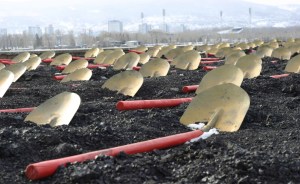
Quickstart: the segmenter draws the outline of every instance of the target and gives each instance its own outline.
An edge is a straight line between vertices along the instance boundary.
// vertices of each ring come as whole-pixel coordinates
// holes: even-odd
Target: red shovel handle
[[[65,75],[56,75],[58,76],[53,76],[53,79],[57,80],[61,80],[65,77],[67,76]]]
[[[278,75],[274,75],[270,76],[271,78],[278,79],[283,78],[289,76],[289,74],[282,74]]]
[[[220,61],[220,59],[218,58],[201,58],[201,61]]]
[[[50,59],[46,59],[42,60],[42,62],[46,63],[50,63],[54,60],[52,59],[48,58]]]
[[[116,156],[121,152],[125,152],[127,154],[133,154],[152,151],[156,149],[164,149],[172,147],[183,144],[191,139],[196,138],[202,135],[204,133],[200,130],[196,130],[190,132],[173,135],[146,141],[130,144],[112,148],[91,152],[78,155],[51,160],[31,164],[26,167],[25,174],[30,180],[35,180],[45,178],[50,176],[54,174],[59,166],[64,166],[68,163],[77,162],[82,162],[88,160],[95,159],[95,157],[99,155]]]
[[[161,108],[172,107],[177,106],[185,102],[189,102],[193,99],[191,98],[180,98],[178,99],[168,99],[150,100],[145,100],[127,101],[120,101],[116,104],[116,108],[119,110],[131,110],[144,109],[157,108]]]
[[[145,53],[140,51],[134,50],[130,50],[127,52],[133,52],[138,54],[142,54]]]
[[[200,85],[191,85],[189,86],[185,86],[182,88],[182,92],[185,93],[193,92],[196,91],[199,86]]]
[[[203,70],[208,71],[212,70],[218,67],[214,66],[205,66],[204,65]]]
[[[9,65],[13,64],[17,63],[12,61],[13,60],[7,59],[0,59],[0,63]]]
[[[36,107],[31,107],[27,108],[23,108],[11,109],[4,109],[0,110],[0,113],[11,113],[26,112],[30,112]]]

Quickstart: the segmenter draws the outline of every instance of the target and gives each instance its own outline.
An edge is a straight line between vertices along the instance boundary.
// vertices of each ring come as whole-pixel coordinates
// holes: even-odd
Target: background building
[[[42,31],[40,27],[38,26],[29,26],[28,29],[28,34],[31,35],[35,35],[42,36]]]
[[[108,32],[119,32],[117,33],[123,32],[123,23],[121,21],[115,20],[110,20],[112,21],[108,21]]]
[[[151,32],[151,25],[150,25],[146,23],[142,23],[144,24],[140,24],[139,27],[139,32],[145,34],[149,32],[150,30]]]
[[[50,26],[45,27],[45,34],[49,34],[50,35],[54,34],[54,28],[52,24],[48,25]]]

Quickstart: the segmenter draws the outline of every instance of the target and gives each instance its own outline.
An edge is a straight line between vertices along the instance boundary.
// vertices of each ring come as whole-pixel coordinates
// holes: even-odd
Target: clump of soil
[[[282,73],[287,61],[279,60],[275,63],[270,62],[275,58],[264,58],[261,76],[254,79],[245,79],[241,86],[249,95],[251,99],[250,108],[239,131],[232,133],[221,133],[200,141],[183,145],[169,149],[131,155],[121,154],[116,157],[100,156],[96,159],[82,163],[73,163],[59,169],[53,176],[32,183],[300,183],[300,149],[299,145],[300,133],[300,115],[299,111],[300,95],[300,75],[292,74],[285,78],[279,79],[273,79],[268,76]],[[0,166],[2,170],[0,174],[0,183],[29,183],[24,174],[25,168],[28,164],[102,149],[189,131],[189,129],[178,122],[188,104],[186,103],[174,108],[125,111],[116,111],[115,104],[120,100],[129,100],[175,98],[192,97],[193,93],[185,94],[180,91],[183,86],[198,84],[206,72],[200,69],[193,71],[184,71],[171,68],[167,77],[146,78],[143,85],[134,98],[126,97],[101,88],[102,84],[110,77],[117,73],[110,68],[106,70],[94,69],[91,81],[83,82],[72,82],[61,84],[50,77],[57,72],[52,66],[44,64],[35,71],[26,72],[17,82],[12,85],[0,102],[0,109],[28,107],[34,107],[48,99],[64,91],[76,92],[81,97],[82,103],[69,126],[51,127],[49,125],[39,126],[29,122],[22,122],[28,113],[0,113]],[[215,65],[223,65],[222,62]]]

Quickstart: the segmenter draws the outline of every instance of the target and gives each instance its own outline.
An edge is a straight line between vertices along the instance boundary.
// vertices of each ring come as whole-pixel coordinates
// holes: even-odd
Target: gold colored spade
[[[85,58],[96,57],[97,57],[98,54],[104,51],[103,50],[101,47],[101,49],[99,48],[92,48],[88,50],[87,50],[84,55]]]
[[[139,52],[144,52],[148,50],[148,48],[146,46],[142,45],[140,46],[139,46],[133,49],[134,50],[135,50]]]
[[[288,62],[284,70],[284,71],[289,72],[296,73],[300,73],[300,55],[298,55],[294,57],[290,60]]]
[[[14,62],[21,63],[29,59],[30,57],[30,53],[28,52],[25,52],[21,53],[16,56],[11,60]]]
[[[148,52],[141,54],[139,54],[140,58],[139,62],[140,64],[144,64],[148,62],[150,59],[150,54],[149,56]]]
[[[290,50],[286,48],[280,47],[281,48],[274,49],[272,53],[271,57],[274,57],[279,59],[288,60],[291,58],[291,52]]]
[[[5,67],[6,66],[2,63],[0,63],[0,70],[4,69]]]
[[[196,94],[198,94],[214,86],[226,83],[231,83],[237,85],[235,86],[240,86],[243,80],[244,76],[243,71],[239,68],[233,65],[223,65],[207,73],[202,79],[196,91]]]
[[[24,63],[27,69],[27,71],[35,70],[40,64],[41,62],[41,58],[37,56],[32,58],[31,58],[24,62],[23,61],[23,65]]]
[[[106,50],[98,54],[96,58],[95,58],[93,62],[96,64],[103,64],[104,61],[107,56],[113,52],[113,50]]]
[[[14,74],[10,71],[3,69],[4,70],[0,70],[0,98],[2,98],[8,89],[11,85],[14,79]]]
[[[17,64],[13,64],[6,67],[5,70],[11,71],[14,75],[14,79],[13,82],[16,82],[25,72],[27,68],[25,64],[23,63],[15,63]]]
[[[237,63],[236,61],[236,66],[240,68],[243,72],[244,74],[244,78],[248,78],[249,79],[259,76],[262,69],[262,61],[258,56],[254,55],[247,55],[238,59]]]
[[[180,69],[185,70],[196,70],[199,66],[201,58],[200,54],[196,51],[194,50],[189,51],[185,52],[174,59],[172,63],[176,66],[174,67]]]
[[[180,119],[180,122],[185,125],[191,124],[197,122],[208,122],[206,126],[204,127],[204,131],[214,127],[220,130],[220,131],[231,132],[237,131],[240,127],[249,108],[250,104],[250,99],[247,93],[241,88],[231,83],[227,83],[212,87],[198,94],[191,102]]]
[[[61,83],[72,81],[87,81],[91,78],[92,74],[92,71],[90,69],[86,68],[80,68],[82,69],[78,69],[68,75],[61,80]]]
[[[117,60],[122,56],[125,54],[122,49],[115,49],[112,53],[108,54],[103,61],[103,64],[108,64],[113,65],[115,62]]]
[[[71,73],[77,70],[77,69],[86,68],[88,65],[88,61],[84,59],[78,59],[80,60],[76,60],[72,62],[68,65],[65,68],[62,72],[62,74],[66,74]]]
[[[136,66],[137,66],[138,63],[140,59],[140,56],[137,54],[133,52],[129,52],[131,53],[128,53],[124,55],[122,55],[119,59],[118,58],[114,64],[113,68],[114,70],[131,69]]]
[[[66,54],[61,54],[55,57],[51,63],[49,64],[52,65],[56,66],[59,65],[68,65],[72,60],[72,55],[68,53],[64,53]]]
[[[267,45],[263,45],[259,47],[258,48],[256,54],[258,56],[261,58],[266,57],[271,57],[273,50],[273,48]]]
[[[164,55],[168,60],[172,60],[181,54],[185,52],[184,51],[183,48],[178,47],[176,48],[171,50],[165,54]]]
[[[34,123],[40,125],[50,124],[52,127],[57,126],[64,125],[68,125],[77,111],[80,105],[81,101],[80,96],[75,93],[67,92],[63,92],[47,100],[34,109],[25,119],[24,121],[29,121]]]
[[[158,58],[157,58],[148,62],[142,66],[140,70],[139,70],[143,77],[155,77],[166,76],[168,73],[170,66],[170,65],[166,60]]]
[[[42,59],[40,60],[49,59],[50,59],[54,57],[55,56],[55,52],[53,51],[47,51],[43,52],[39,57]]]
[[[241,57],[246,55],[245,52],[241,51],[235,51],[231,52],[227,57],[226,55],[225,62],[224,64],[226,65],[229,64],[235,65],[238,59]]]
[[[120,93],[124,95],[131,96],[133,97],[137,92],[139,90],[143,83],[143,77],[141,73],[137,71],[133,70],[128,70],[123,72],[122,72],[115,75],[108,79],[102,86],[102,88],[107,88],[112,91],[117,91],[117,93]]]

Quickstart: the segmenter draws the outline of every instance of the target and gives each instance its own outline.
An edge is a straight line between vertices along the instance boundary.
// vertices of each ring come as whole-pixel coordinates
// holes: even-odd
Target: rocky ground
[[[187,127],[180,124],[179,120],[188,103],[173,108],[126,111],[117,111],[114,105],[120,100],[155,99],[187,97],[193,97],[193,93],[185,94],[180,91],[183,86],[198,84],[207,71],[201,69],[194,71],[184,71],[171,68],[167,77],[155,78],[146,78],[143,85],[134,98],[126,97],[100,88],[106,79],[117,73],[111,69],[106,70],[94,69],[92,79],[87,82],[73,82],[61,84],[50,77],[57,72],[54,68],[44,64],[35,71],[27,72],[15,83],[11,87],[0,101],[0,109],[27,107],[34,107],[48,99],[64,91],[71,91],[80,95],[82,102],[78,111],[69,125],[60,127],[40,126],[23,121],[28,113],[0,113],[0,183],[169,183],[300,183],[300,177],[300,115],[299,111],[300,95],[300,75],[294,74],[282,79],[273,79],[268,76],[282,73],[287,61],[280,60],[276,63],[271,63],[275,58],[264,58],[262,75],[254,79],[245,79],[241,87],[248,93],[251,99],[251,104],[240,130],[234,133],[221,133],[199,141],[164,150],[158,150],[148,153],[142,153],[134,155],[127,155],[122,153],[116,157],[100,156],[95,160],[72,164],[59,168],[55,175],[39,181],[29,181],[24,174],[25,167],[31,163],[83,153],[175,134],[190,131]]]

